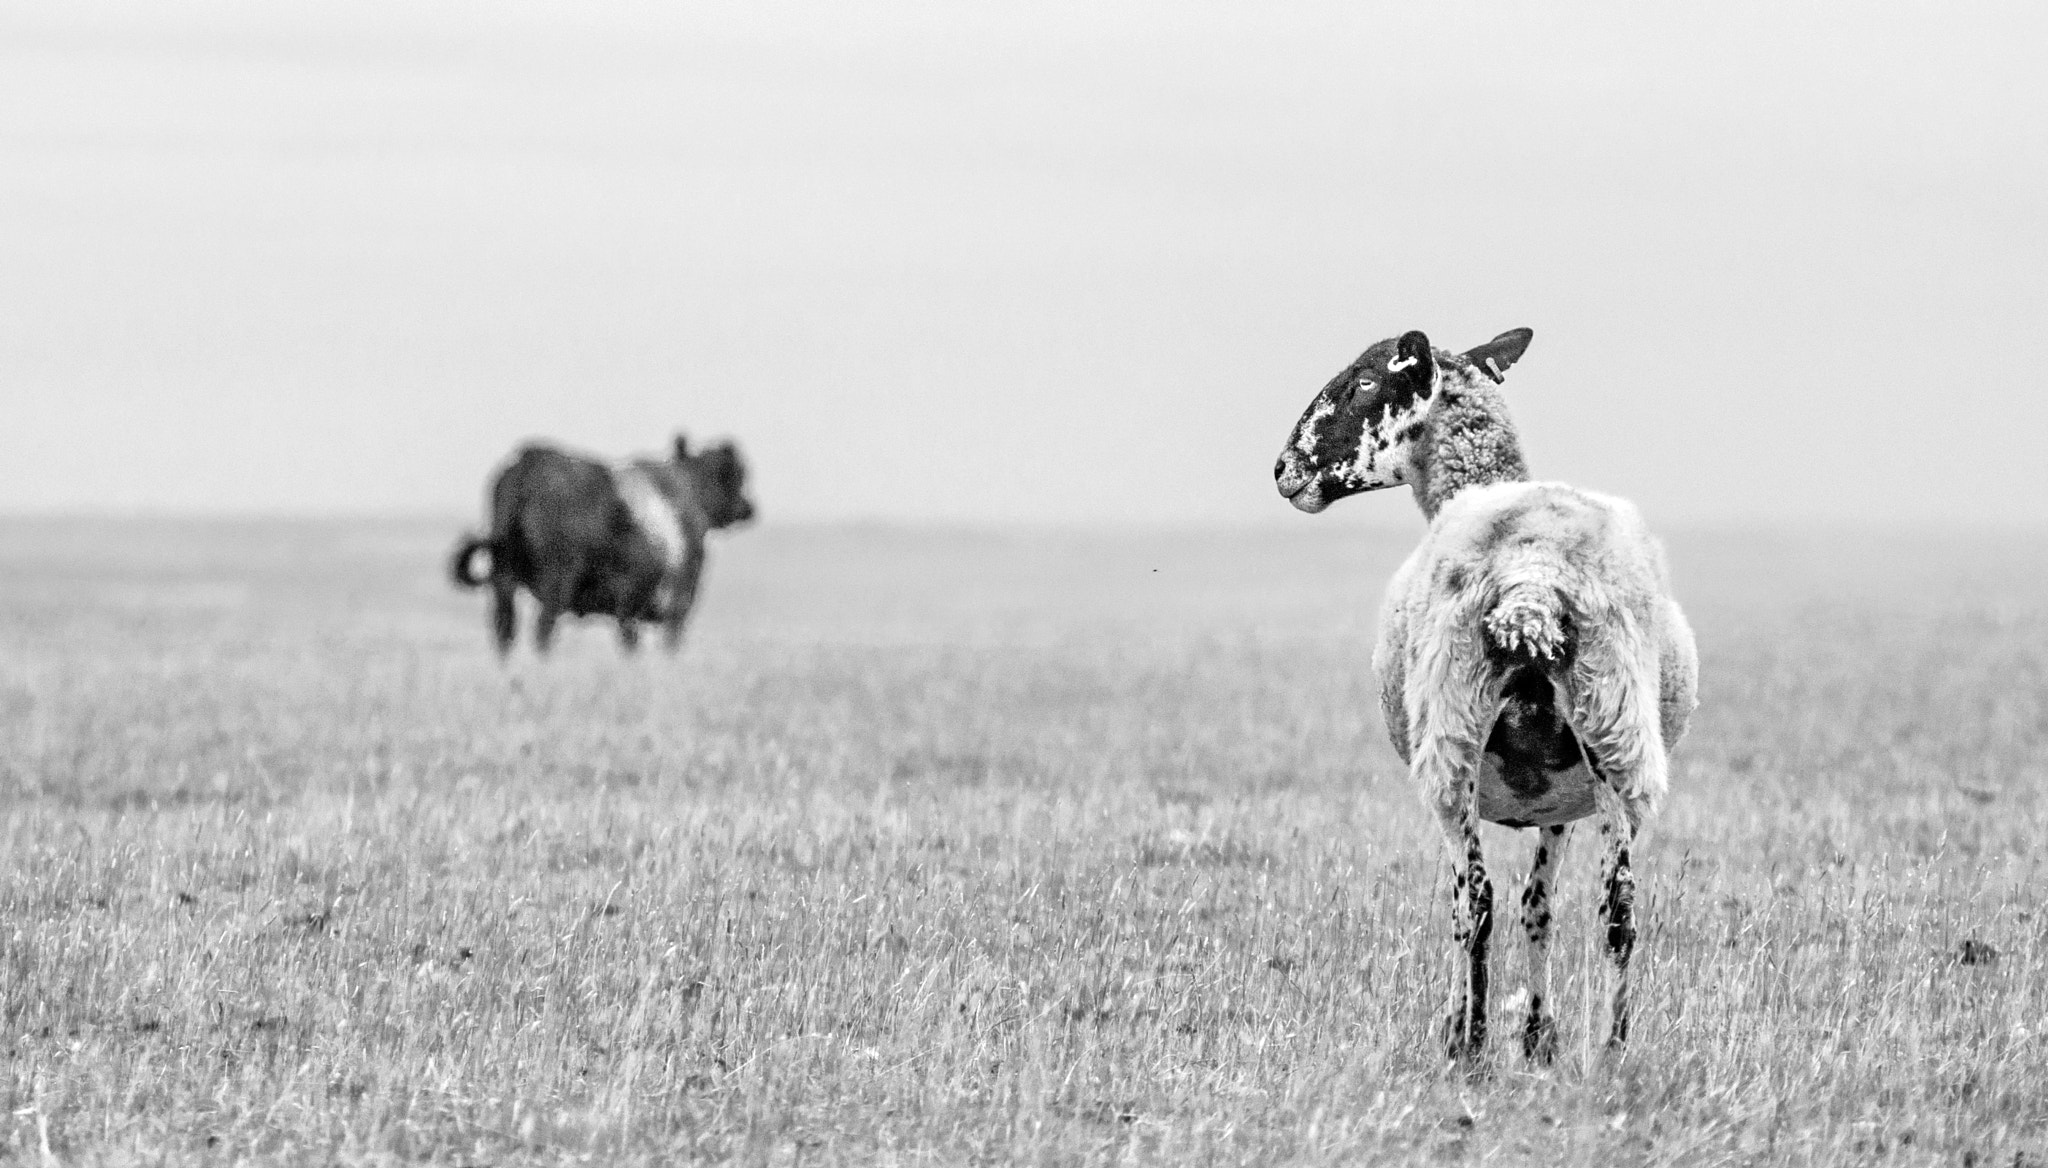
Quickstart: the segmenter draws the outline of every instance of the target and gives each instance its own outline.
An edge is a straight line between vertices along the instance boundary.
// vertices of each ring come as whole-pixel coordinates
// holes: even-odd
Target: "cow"
[[[534,628],[535,648],[546,654],[561,614],[609,616],[616,620],[624,650],[636,650],[642,622],[662,624],[666,648],[676,651],[699,586],[708,531],[750,521],[755,510],[745,493],[745,467],[734,444],[722,441],[693,453],[685,436],[678,434],[669,459],[637,458],[613,465],[537,442],[521,447],[495,479],[490,492],[489,534],[465,536],[456,546],[449,569],[456,586],[473,589],[489,584],[493,593],[491,628],[500,657],[509,653],[516,636],[516,592],[524,585],[540,605]],[[488,553],[488,573],[478,575],[475,562],[478,552]]]

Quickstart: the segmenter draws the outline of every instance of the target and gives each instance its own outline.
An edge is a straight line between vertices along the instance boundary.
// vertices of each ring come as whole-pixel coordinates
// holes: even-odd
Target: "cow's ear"
[[[676,433],[674,440],[674,458],[678,461],[687,460],[690,456],[687,436],[682,433]]]
[[[1468,350],[1463,356],[1485,373],[1496,383],[1501,383],[1507,370],[1522,356],[1533,338],[1532,329],[1518,328],[1501,334],[1492,340]]]

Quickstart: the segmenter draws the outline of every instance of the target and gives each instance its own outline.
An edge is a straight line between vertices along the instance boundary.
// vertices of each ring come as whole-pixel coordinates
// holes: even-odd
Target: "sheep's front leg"
[[[1550,991],[1549,954],[1555,883],[1570,836],[1570,823],[1540,827],[1530,870],[1521,898],[1521,922],[1528,945],[1529,963],[1526,1011],[1522,1034],[1523,1056],[1535,1062],[1548,1063],[1554,1058],[1557,1040],[1554,1018],[1547,1008]]]
[[[1439,748],[1417,751],[1416,769],[1443,829],[1453,869],[1453,935],[1464,965],[1455,981],[1443,1035],[1448,1055],[1456,1061],[1475,1057],[1484,1048],[1487,1026],[1488,956],[1493,910],[1493,890],[1485,869],[1475,803],[1478,749]]]

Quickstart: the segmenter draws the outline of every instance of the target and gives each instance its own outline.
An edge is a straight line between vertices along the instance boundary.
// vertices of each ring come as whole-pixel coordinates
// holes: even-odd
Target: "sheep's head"
[[[1425,333],[1414,331],[1372,345],[1319,392],[1293,430],[1274,468],[1277,489],[1299,510],[1314,513],[1349,495],[1413,482],[1416,447],[1444,376],[1491,378],[1496,383],[1526,348],[1533,334],[1518,328],[1460,355],[1433,350]]]

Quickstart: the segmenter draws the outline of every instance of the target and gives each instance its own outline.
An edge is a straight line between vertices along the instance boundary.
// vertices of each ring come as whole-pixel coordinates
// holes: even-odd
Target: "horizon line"
[[[798,529],[869,529],[942,532],[1191,530],[1195,529],[1276,531],[1311,518],[1283,512],[1269,517],[1064,517],[849,514],[803,514],[754,522],[748,529],[767,527]],[[70,522],[121,524],[265,525],[270,524],[446,524],[455,530],[478,526],[477,517],[436,509],[359,510],[167,509],[103,507],[16,508],[0,505],[0,523],[37,525]],[[1655,531],[1697,534],[1793,532],[1817,530],[1882,534],[1979,534],[2008,533],[2048,536],[2048,517],[1919,516],[1893,520],[1812,514],[1759,516],[1732,515],[1673,518],[1654,522]],[[1421,514],[1405,509],[1397,515],[1349,514],[1304,530],[1410,531],[1422,525]]]

